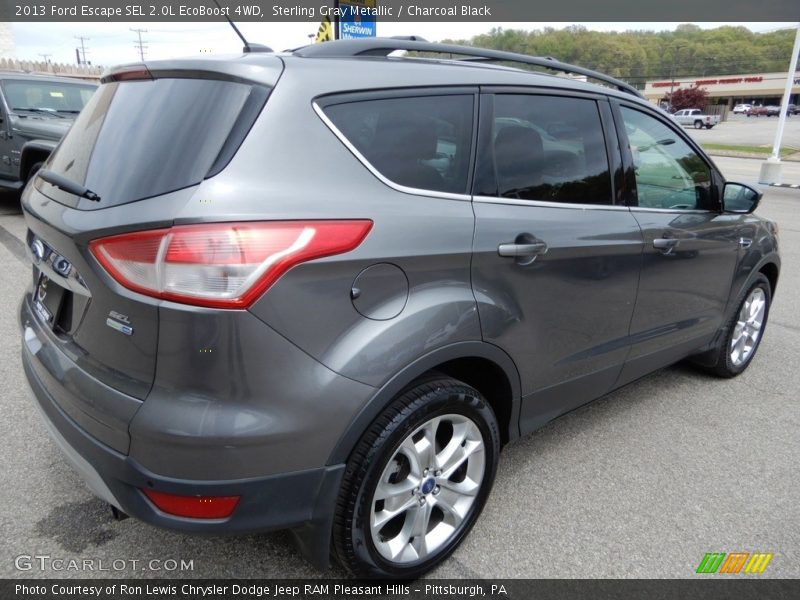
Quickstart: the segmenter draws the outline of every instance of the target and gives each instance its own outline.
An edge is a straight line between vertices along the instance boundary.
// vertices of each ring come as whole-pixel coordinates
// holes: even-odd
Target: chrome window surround
[[[706,210],[686,209],[670,209],[648,208],[636,206],[604,204],[585,204],[531,200],[485,196],[473,196],[466,194],[457,194],[404,186],[388,179],[375,168],[364,155],[359,152],[355,147],[325,114],[319,104],[315,101],[311,103],[313,109],[327,127],[339,140],[376,178],[389,187],[397,191],[412,195],[462,201],[472,201],[493,204],[509,204],[514,205],[587,210],[628,210],[645,212],[702,213],[711,212]]]

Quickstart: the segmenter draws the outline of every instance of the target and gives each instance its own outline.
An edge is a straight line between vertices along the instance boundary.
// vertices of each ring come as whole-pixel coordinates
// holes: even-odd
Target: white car
[[[738,104],[734,106],[733,111],[734,114],[746,114],[751,107],[752,109],[752,104]]]

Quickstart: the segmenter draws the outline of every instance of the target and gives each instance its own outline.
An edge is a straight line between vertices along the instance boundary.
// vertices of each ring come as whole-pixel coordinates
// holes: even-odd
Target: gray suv
[[[322,568],[333,556],[355,576],[416,577],[446,558],[467,534],[487,501],[503,445],[604,394],[686,357],[720,377],[739,375],[752,361],[765,326],[780,267],[775,224],[752,214],[761,195],[747,186],[726,182],[711,160],[671,119],[622,81],[549,59],[403,39],[372,39],[323,43],[287,52],[156,62],[113,69],[22,197],[34,275],[20,308],[25,371],[49,431],[94,492],[120,513],[182,532],[233,533],[290,528],[305,556]],[[472,60],[396,57],[395,50],[468,56]],[[536,72],[533,68],[573,73],[604,85]]]
[[[52,77],[14,72],[0,72],[0,189],[19,190],[45,161],[97,88],[95,84],[62,77]]]

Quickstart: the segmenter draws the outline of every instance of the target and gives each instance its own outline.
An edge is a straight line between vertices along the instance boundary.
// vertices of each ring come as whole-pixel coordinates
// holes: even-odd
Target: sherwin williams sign
[[[376,36],[376,17],[378,13],[377,6],[377,0],[347,0],[339,2],[340,16],[338,20],[339,26],[339,39],[350,39]]]

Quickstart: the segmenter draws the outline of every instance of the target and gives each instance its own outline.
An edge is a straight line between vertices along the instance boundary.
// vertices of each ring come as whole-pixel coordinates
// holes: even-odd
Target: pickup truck
[[[14,72],[0,72],[0,190],[20,190],[48,157],[98,87],[94,84],[67,78],[45,76]]]
[[[757,117],[762,116],[770,116],[770,112],[767,107],[760,105],[752,106],[747,112],[747,116],[749,117],[753,116]]]
[[[684,109],[676,111],[672,116],[678,123],[684,126],[693,126],[697,129],[705,128],[710,129],[720,122],[720,116],[704,114],[700,109]]]

